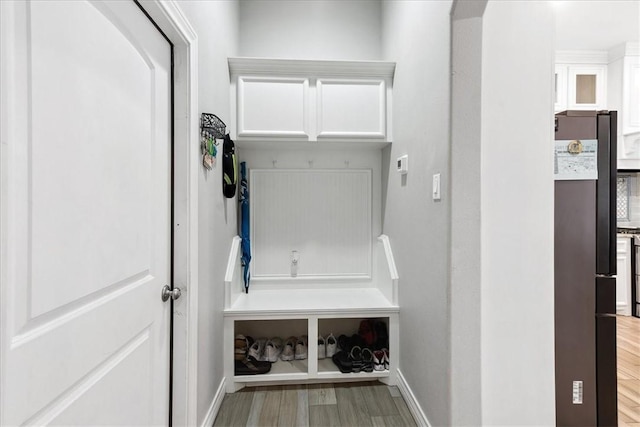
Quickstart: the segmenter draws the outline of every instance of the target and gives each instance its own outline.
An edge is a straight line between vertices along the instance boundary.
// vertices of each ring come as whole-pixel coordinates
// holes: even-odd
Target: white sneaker
[[[264,361],[264,349],[266,341],[266,338],[259,338],[252,344],[248,351],[248,357],[253,357],[257,361]]]
[[[326,356],[326,348],[325,339],[321,336],[319,336],[318,339],[318,359],[324,359]]]
[[[277,361],[282,351],[282,339],[278,337],[274,337],[266,342],[264,353],[264,360],[272,363]]]
[[[295,348],[297,340],[297,338],[292,336],[287,339],[284,343],[283,351],[282,352],[280,358],[284,361],[289,361],[294,360],[295,354]]]
[[[302,360],[307,358],[307,339],[308,339],[307,335],[304,335],[299,338],[298,339],[295,346],[295,359],[298,360]]]
[[[326,357],[330,358],[331,357],[336,353],[337,349],[337,341],[333,334],[331,333],[326,339]]]

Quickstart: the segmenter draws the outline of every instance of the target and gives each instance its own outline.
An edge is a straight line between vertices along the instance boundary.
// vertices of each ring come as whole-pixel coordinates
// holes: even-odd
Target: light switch
[[[433,174],[432,193],[433,200],[440,200],[441,198],[440,185],[440,174]]]
[[[408,155],[404,155],[402,156],[397,158],[397,170],[400,174],[404,174],[403,175],[408,173]]]

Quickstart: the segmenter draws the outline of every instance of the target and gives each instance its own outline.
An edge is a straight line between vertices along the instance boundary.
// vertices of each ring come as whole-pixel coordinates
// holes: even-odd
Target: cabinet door
[[[240,76],[237,83],[237,115],[238,137],[269,137],[309,139],[308,122],[308,101],[309,83],[307,78],[244,77]]]
[[[356,80],[318,79],[317,86],[317,129],[319,138],[377,138],[384,139],[386,135],[386,118],[387,114],[386,97],[386,85],[384,80]]]
[[[557,114],[557,112],[565,111],[567,108],[567,73],[568,67],[565,65],[557,65],[555,66],[554,101],[554,110]]]
[[[623,128],[623,134],[628,135],[628,134],[640,132],[640,57],[636,56],[628,56],[624,58],[623,85],[623,110],[622,108],[623,118],[622,122]]]
[[[606,109],[606,65],[572,65],[568,67],[568,109],[581,110]]]
[[[617,237],[617,265],[616,288],[616,310],[618,314],[629,315],[631,314],[630,296],[631,284],[631,260],[633,255],[631,252],[631,239],[626,237]]]

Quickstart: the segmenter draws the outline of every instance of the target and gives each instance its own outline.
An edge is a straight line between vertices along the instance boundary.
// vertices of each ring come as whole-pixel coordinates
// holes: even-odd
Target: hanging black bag
[[[235,196],[237,183],[237,165],[235,153],[235,145],[227,133],[224,138],[222,163],[223,167],[222,173],[223,185],[223,193],[226,198],[232,198]]]

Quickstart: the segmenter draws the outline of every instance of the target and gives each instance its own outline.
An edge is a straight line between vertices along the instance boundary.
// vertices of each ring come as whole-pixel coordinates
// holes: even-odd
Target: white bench
[[[225,280],[224,339],[225,380],[227,392],[233,392],[249,384],[258,385],[281,383],[305,383],[372,380],[378,379],[390,384],[395,384],[399,346],[398,341],[398,318],[399,310],[397,296],[398,277],[388,237],[383,235],[379,238],[375,253],[374,276],[372,282],[318,284],[302,287],[289,283],[278,286],[251,285],[249,293],[245,293],[242,280],[241,251],[241,240],[238,236],[233,239]],[[388,325],[390,363],[389,370],[342,374],[329,358],[317,359],[317,337],[332,332],[336,338],[341,334],[350,335],[357,332],[357,327],[361,319],[380,319]],[[238,332],[256,338],[297,334],[309,336],[308,359],[288,362],[280,361],[273,364],[270,372],[262,375],[236,376],[234,372],[234,337]]]

